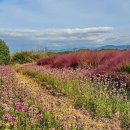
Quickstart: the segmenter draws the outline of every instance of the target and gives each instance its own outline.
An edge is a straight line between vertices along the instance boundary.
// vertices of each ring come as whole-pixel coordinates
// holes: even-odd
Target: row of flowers
[[[58,129],[60,128],[59,124],[57,120],[51,112],[41,110],[34,102],[31,96],[30,89],[29,91],[28,87],[22,88],[22,84],[21,86],[16,79],[15,80],[16,76],[15,71],[9,66],[0,66],[0,82],[1,80],[0,89],[0,129],[3,130],[9,130],[32,129],[49,129],[53,130]]]
[[[98,74],[93,74],[90,76],[90,80],[93,82],[99,83],[105,85],[109,85],[111,88],[114,87],[118,89],[124,89],[129,91],[130,89],[130,75],[124,72],[112,72],[110,73],[101,74],[99,73],[100,74],[96,73]]]
[[[49,75],[53,75],[52,76],[57,78],[58,76],[60,79],[69,80],[84,79],[88,79],[88,78],[93,82],[95,82],[100,83],[104,85],[108,85],[112,87],[112,86],[118,88],[130,89],[130,76],[129,74],[125,72],[121,72],[115,71],[109,72],[105,71],[99,72],[95,69],[96,70],[92,70],[86,69],[78,68],[75,70],[74,70],[71,68],[67,69],[69,68],[56,69],[58,68],[52,68],[45,66],[38,66],[34,64],[29,64],[31,65],[26,65],[21,67],[18,69],[19,71],[22,70],[33,70],[37,72],[42,73]]]
[[[102,73],[97,73],[94,71],[79,68],[75,70],[71,69],[64,68],[60,69],[52,68],[51,67],[34,65],[33,64],[31,65],[27,65],[20,67],[18,71],[22,71],[23,73],[28,75],[32,77],[35,77],[51,84],[56,87],[57,87],[57,91],[60,90],[60,92],[64,93],[75,101],[76,107],[84,107],[93,111],[100,116],[110,116],[110,117],[117,114],[118,116],[126,126],[128,128],[129,128],[130,120],[130,112],[129,105],[130,107],[128,94],[125,88],[129,89],[130,81],[129,74],[120,72]],[[90,78],[92,82],[89,82],[88,78]],[[38,76],[34,76],[35,73]],[[126,120],[125,122],[123,121]]]

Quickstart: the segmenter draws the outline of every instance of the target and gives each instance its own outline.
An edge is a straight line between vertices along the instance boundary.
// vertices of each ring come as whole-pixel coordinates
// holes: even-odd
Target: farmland
[[[3,66],[0,66],[0,129],[3,130],[7,129],[12,130],[80,130],[129,130],[130,128],[130,50],[103,50],[95,51],[87,50],[85,51],[80,51],[62,54],[56,54],[48,56],[40,56],[40,59],[37,58],[33,63],[15,64]]]

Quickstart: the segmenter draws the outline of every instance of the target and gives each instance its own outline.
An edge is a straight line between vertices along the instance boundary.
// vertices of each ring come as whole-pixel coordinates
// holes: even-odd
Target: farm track
[[[73,101],[63,96],[58,96],[49,92],[47,91],[49,90],[44,89],[44,84],[41,85],[39,82],[34,79],[32,79],[27,76],[23,75],[19,73],[16,73],[16,79],[19,83],[20,84],[19,86],[24,88],[27,87],[29,88],[31,92],[31,96],[33,97],[34,101],[34,102],[38,107],[39,105],[41,109],[46,110],[46,109],[53,113],[60,121],[60,122],[64,121],[68,125],[73,124],[77,124],[84,127],[82,128],[85,130],[120,130],[120,124],[118,120],[116,119],[93,119],[89,113],[87,111],[79,109],[75,109]],[[45,88],[47,88],[46,86]],[[46,84],[47,86],[47,83]]]

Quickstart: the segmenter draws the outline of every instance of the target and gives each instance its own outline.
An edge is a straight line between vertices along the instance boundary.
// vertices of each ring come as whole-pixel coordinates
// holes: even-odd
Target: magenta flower
[[[16,107],[17,110],[21,110],[22,112],[23,108],[23,105],[19,103],[18,104],[17,102]]]
[[[2,116],[2,119],[4,120],[8,120],[12,117],[11,116],[10,114],[6,114]]]
[[[43,115],[42,114],[38,114],[37,117],[37,118],[40,122],[43,118]]]
[[[27,112],[28,110],[28,108],[23,105],[24,104],[18,103],[16,105],[16,109],[22,111],[23,112]]]
[[[25,112],[29,111],[28,110],[28,108],[24,106],[23,107],[22,111]]]

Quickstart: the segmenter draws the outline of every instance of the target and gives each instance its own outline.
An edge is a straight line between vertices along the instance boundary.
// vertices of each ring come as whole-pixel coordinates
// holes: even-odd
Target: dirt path
[[[87,111],[82,110],[78,110],[74,108],[74,105],[72,101],[67,98],[63,97],[57,98],[59,97],[48,94],[44,89],[41,89],[45,86],[42,86],[35,81],[35,80],[25,76],[18,73],[16,75],[16,79],[17,79],[20,85],[19,86],[26,89],[27,87],[30,92],[30,93],[34,100],[33,102],[42,109],[46,111],[46,110],[52,112],[60,120],[61,124],[62,125],[68,130],[67,127],[68,126],[71,124],[77,124],[83,127],[84,130],[119,130],[121,129],[119,124],[120,124],[118,120],[114,119],[109,120],[107,119],[102,119],[98,120],[94,119],[89,115]]]

